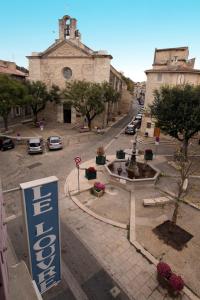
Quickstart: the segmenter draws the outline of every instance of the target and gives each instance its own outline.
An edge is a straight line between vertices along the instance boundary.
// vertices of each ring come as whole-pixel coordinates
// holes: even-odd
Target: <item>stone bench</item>
[[[161,205],[161,206],[166,204],[170,202],[172,200],[166,197],[158,197],[153,199],[152,198],[146,199],[143,200],[143,205],[146,206],[157,206]]]

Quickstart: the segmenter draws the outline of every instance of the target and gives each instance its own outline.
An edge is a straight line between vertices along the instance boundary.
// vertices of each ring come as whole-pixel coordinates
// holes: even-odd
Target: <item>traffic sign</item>
[[[74,158],[74,160],[77,166],[79,166],[79,165],[81,161],[81,157],[78,156]]]

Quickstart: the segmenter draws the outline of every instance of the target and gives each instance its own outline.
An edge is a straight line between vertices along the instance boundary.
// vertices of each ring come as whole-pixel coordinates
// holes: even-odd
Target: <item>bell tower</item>
[[[77,25],[77,20],[74,18],[69,17],[71,16],[66,15],[61,19],[59,19],[59,40],[67,40],[65,39],[74,40],[80,40],[80,36],[81,38],[79,31],[76,27]]]

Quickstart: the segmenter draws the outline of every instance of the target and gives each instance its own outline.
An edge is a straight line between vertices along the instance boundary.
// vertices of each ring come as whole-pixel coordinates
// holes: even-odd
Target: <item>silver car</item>
[[[39,153],[43,153],[44,148],[43,141],[41,138],[32,138],[28,140],[28,153],[30,154]]]
[[[55,150],[62,149],[63,147],[63,145],[62,140],[60,136],[51,136],[49,137],[48,137],[47,141],[47,145],[49,150]]]

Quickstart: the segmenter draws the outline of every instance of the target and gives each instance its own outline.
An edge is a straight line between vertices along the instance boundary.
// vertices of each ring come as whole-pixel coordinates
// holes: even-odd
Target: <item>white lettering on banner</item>
[[[55,270],[54,272],[55,266],[51,266],[51,267],[43,271],[39,274],[38,273],[39,283],[41,283],[45,280],[49,278],[47,277],[51,277],[56,274]],[[46,277],[48,278],[45,278]]]
[[[36,259],[37,261],[41,261],[46,259],[50,257],[50,256],[54,254],[52,253],[55,253],[55,244],[54,244],[50,246],[51,251],[50,254],[46,255],[48,256],[43,256],[44,249],[40,250],[41,251],[36,252]]]
[[[56,192],[55,197],[55,201],[57,201],[57,189],[47,188],[45,190],[44,185],[40,184],[41,185],[31,187],[32,192],[32,196],[31,203],[26,206],[31,205],[32,208],[30,217],[33,218],[30,223],[29,238],[31,242],[31,253],[32,273],[33,277],[36,282],[41,293],[43,293],[57,282],[60,280],[60,267],[57,268],[57,264],[61,262],[56,252],[57,246],[59,249],[59,244],[57,240],[60,236],[57,236],[57,220],[58,216],[57,205],[54,205],[54,191]],[[28,192],[25,198],[26,203],[28,203],[29,199]],[[53,219],[55,214],[56,220]],[[54,228],[54,221],[55,225],[56,228]]]
[[[51,201],[50,197],[49,199],[47,199],[33,203],[34,211],[34,216],[36,216],[40,214],[45,213],[48,211],[52,210],[53,209],[49,202]],[[47,207],[49,208],[47,209],[42,210],[43,208]]]
[[[46,194],[48,195],[42,196],[41,193],[41,187],[43,186],[37,186],[32,188],[34,197],[33,201],[49,197],[51,196],[51,193]]]
[[[37,251],[38,250],[40,250],[46,248],[46,247],[51,245],[56,239],[56,235],[47,235],[49,236],[45,236],[40,239],[33,245],[33,249]],[[46,238],[48,240],[49,238],[49,241],[46,245],[42,246],[40,244],[43,240],[44,242]]]
[[[51,277],[44,281],[40,284],[41,292],[42,293],[46,291],[47,289],[48,288],[52,285],[50,284],[54,285],[55,284],[54,280],[54,276]]]
[[[50,257],[49,261],[50,262],[46,265],[44,261],[41,262],[36,265],[41,269],[45,270],[48,268],[49,268],[53,261],[55,257],[55,255],[54,255]],[[45,258],[45,262],[47,259],[48,258]]]
[[[36,235],[37,237],[52,230],[54,228],[52,227],[48,228],[50,229],[45,230],[44,227],[44,222],[40,223],[36,225],[35,224],[36,230]]]

